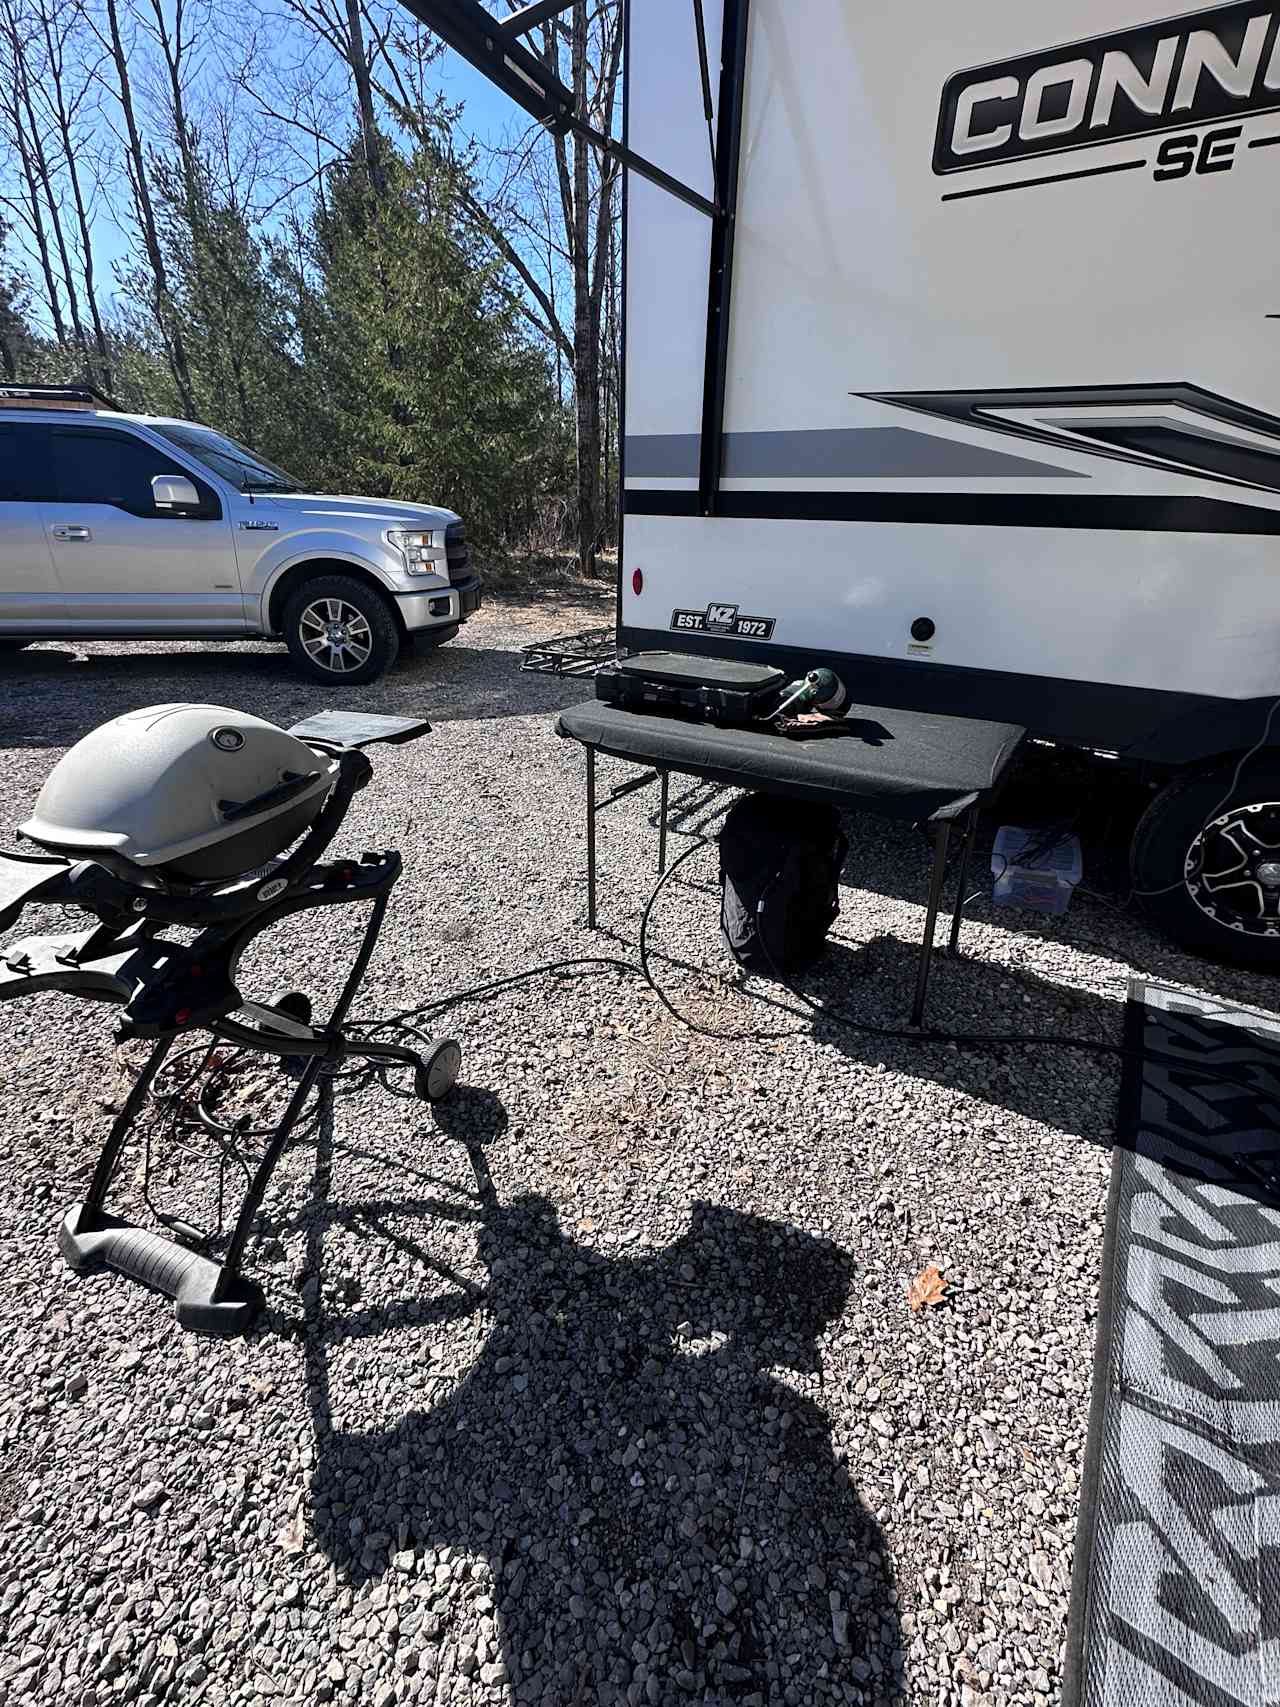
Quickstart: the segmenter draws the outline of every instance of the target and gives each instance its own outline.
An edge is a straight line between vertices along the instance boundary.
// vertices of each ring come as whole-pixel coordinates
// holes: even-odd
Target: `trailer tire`
[[[1130,866],[1134,893],[1153,922],[1184,948],[1210,958],[1269,971],[1280,971],[1280,754],[1269,752],[1250,760],[1233,786],[1234,764],[1173,780],[1154,798],[1136,827],[1131,847]]]

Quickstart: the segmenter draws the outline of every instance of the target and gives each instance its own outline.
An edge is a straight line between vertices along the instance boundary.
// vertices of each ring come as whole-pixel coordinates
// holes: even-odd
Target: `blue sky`
[[[519,134],[528,124],[527,116],[459,55],[448,48],[433,68],[437,86],[451,104],[462,102],[463,111],[457,125],[461,133],[482,143],[499,143],[508,132]],[[105,297],[113,295],[109,282],[113,280],[117,266],[126,259],[133,233],[117,219],[105,202],[100,205],[93,226],[95,258]]]

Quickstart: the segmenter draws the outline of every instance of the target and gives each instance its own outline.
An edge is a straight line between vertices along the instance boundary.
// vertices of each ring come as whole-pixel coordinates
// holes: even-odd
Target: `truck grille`
[[[446,527],[445,542],[450,582],[461,582],[470,576],[470,552],[467,544],[464,523],[456,522]]]

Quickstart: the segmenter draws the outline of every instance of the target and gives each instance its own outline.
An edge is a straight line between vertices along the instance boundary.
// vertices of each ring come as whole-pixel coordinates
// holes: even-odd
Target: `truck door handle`
[[[57,524],[52,527],[51,531],[54,538],[61,541],[87,541],[92,538],[91,529],[86,526],[75,524]]]

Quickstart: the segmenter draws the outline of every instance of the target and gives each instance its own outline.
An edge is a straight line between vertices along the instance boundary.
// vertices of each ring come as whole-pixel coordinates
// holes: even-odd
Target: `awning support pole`
[[[704,516],[717,513],[723,458],[725,392],[728,362],[733,255],[744,97],[749,0],[724,0],[715,157],[715,205],[719,212],[712,228],[699,471],[699,510]]]

